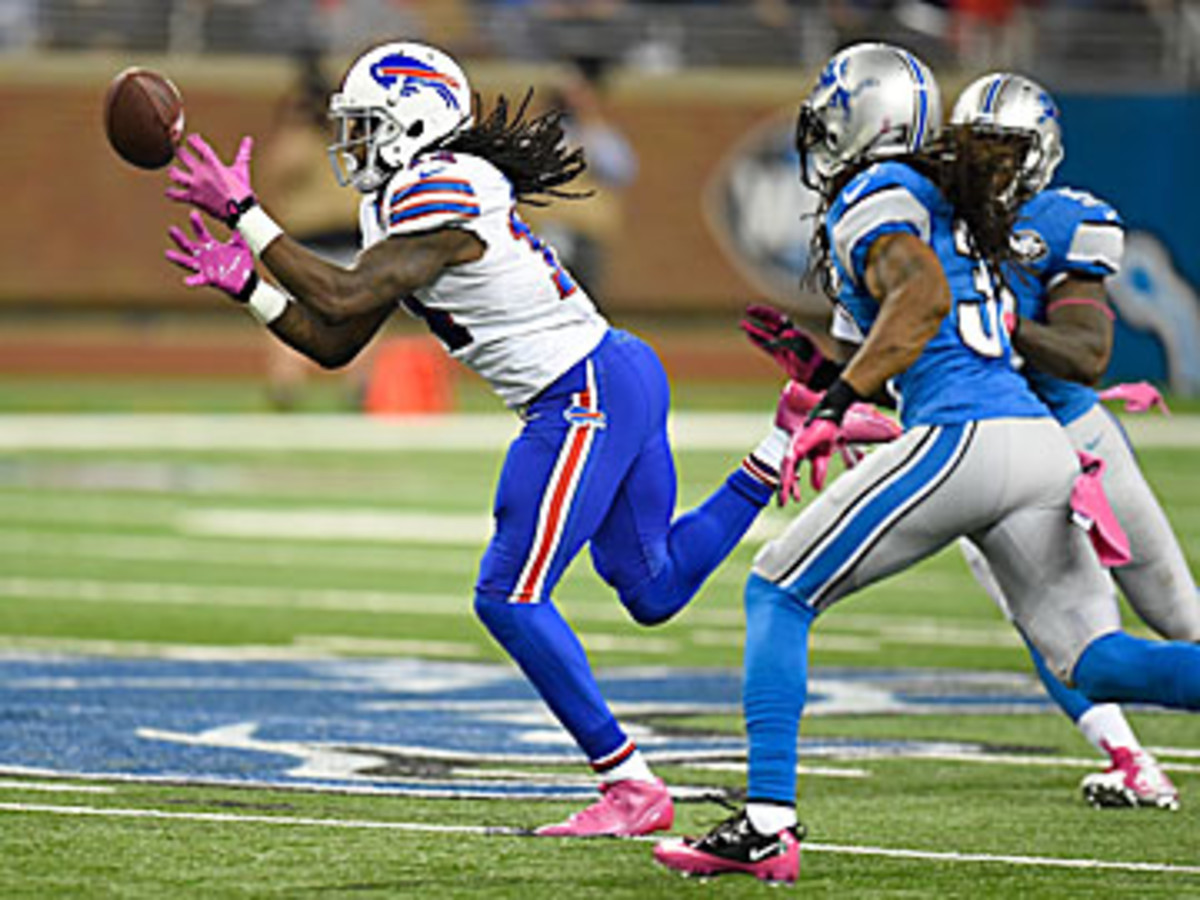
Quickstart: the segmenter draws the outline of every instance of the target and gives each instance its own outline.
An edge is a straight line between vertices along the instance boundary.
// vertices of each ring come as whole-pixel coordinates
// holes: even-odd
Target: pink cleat
[[[659,864],[688,876],[708,877],[732,873],[748,874],[767,882],[795,882],[799,876],[800,860],[800,841],[803,836],[803,827],[798,825],[783,830],[774,835],[764,835],[754,829],[744,811],[720,824],[702,838],[676,838],[659,842],[654,849],[654,858]]]
[[[1150,807],[1174,811],[1179,809],[1179,792],[1152,755],[1143,751],[1136,751],[1121,747],[1110,748],[1106,746],[1112,762],[1107,770],[1086,776],[1081,783],[1081,789],[1087,801],[1097,808],[1130,807]]]
[[[674,819],[673,804],[667,788],[660,778],[650,782],[628,779],[600,785],[601,800],[570,816],[566,821],[537,828],[535,833],[540,836],[589,837],[600,836],[633,837],[671,828]]]

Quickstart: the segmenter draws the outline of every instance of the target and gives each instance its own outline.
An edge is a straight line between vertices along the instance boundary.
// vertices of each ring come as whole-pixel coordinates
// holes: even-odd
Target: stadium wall
[[[136,171],[120,161],[104,143],[100,102],[111,75],[132,63],[160,69],[173,77],[185,95],[188,123],[229,154],[243,132],[265,141],[279,100],[292,81],[287,62],[223,58],[138,59],[92,55],[0,59],[0,112],[6,124],[0,159],[0,179],[10,212],[0,220],[0,312],[33,309],[217,312],[220,298],[189,293],[162,257],[168,225],[183,222],[183,210],[163,198],[166,173]],[[610,272],[598,299],[612,313],[730,320],[747,300],[765,297],[798,304],[816,319],[824,310],[823,300],[796,295],[797,276],[806,262],[807,232],[796,210],[812,207],[797,182],[790,138],[796,100],[812,73],[695,70],[657,77],[626,71],[612,79],[606,101],[611,121],[627,135],[639,157],[639,175],[622,197],[623,212],[606,245]],[[1115,371],[1123,377],[1156,377],[1179,390],[1200,391],[1200,310],[1193,287],[1200,274],[1186,248],[1195,247],[1198,229],[1186,198],[1199,199],[1195,174],[1184,157],[1200,138],[1200,102],[1194,96],[1071,96],[1062,97],[1069,131],[1065,177],[1116,202],[1138,232],[1135,274],[1125,284]],[[499,91],[518,98],[531,83],[545,96],[562,75],[556,68],[485,64],[470,69],[487,102]],[[1111,141],[1114,110],[1120,122],[1152,122],[1154,140]],[[948,94],[959,85],[952,77],[945,84]]]

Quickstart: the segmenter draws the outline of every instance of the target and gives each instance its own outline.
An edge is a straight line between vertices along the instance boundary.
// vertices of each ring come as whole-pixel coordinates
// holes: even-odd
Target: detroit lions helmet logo
[[[1057,123],[1060,119],[1060,113],[1058,108],[1051,96],[1045,91],[1040,91],[1038,98],[1038,102],[1040,105],[1040,114],[1038,120],[1038,124],[1048,121],[1053,121]]]
[[[387,56],[371,67],[370,72],[375,81],[385,88],[390,88],[399,81],[401,85],[400,96],[407,97],[422,89],[428,88],[436,91],[448,108],[459,110],[460,105],[454,91],[460,88],[460,84],[453,76],[439,71],[430,65],[406,54],[393,54]]]
[[[1049,253],[1049,249],[1045,241],[1040,234],[1032,230],[1020,230],[1013,233],[1011,240],[1011,246],[1016,256],[1025,263],[1036,263],[1046,258]]]

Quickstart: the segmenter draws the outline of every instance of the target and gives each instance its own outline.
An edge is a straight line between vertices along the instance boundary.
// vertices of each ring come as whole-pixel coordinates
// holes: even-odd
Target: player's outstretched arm
[[[484,250],[483,242],[468,232],[451,228],[389,238],[362,254],[354,266],[348,269],[328,262],[286,235],[259,205],[249,180],[253,140],[244,137],[232,164],[226,165],[201,135],[192,134],[178,152],[178,164],[168,172],[173,185],[166,192],[170,199],[191,205],[235,228],[252,250],[298,303],[330,325],[340,326],[393,308],[397,302],[433,280],[445,267],[477,259]]]
[[[329,263],[283,233],[271,242],[260,256],[262,262],[297,301],[330,325],[340,325],[359,317],[394,308],[399,301],[431,282],[447,267],[471,261],[482,255],[483,243],[471,233],[457,228],[444,228],[418,234],[393,236],[374,245],[360,255],[352,267],[344,268]]]
[[[210,234],[198,212],[190,215],[191,236],[176,226],[170,229],[169,235],[176,247],[166,252],[166,259],[188,272],[185,282],[189,287],[213,287],[247,308],[261,322],[267,325],[279,339],[324,367],[336,368],[350,362],[372,337],[391,312],[391,307],[357,317],[335,326],[327,324],[313,313],[298,304],[290,303],[287,296],[258,277],[252,252],[244,239],[236,233],[224,242]]]
[[[878,238],[869,248],[865,273],[867,289],[880,302],[880,313],[865,339],[843,370],[840,380],[848,383],[861,398],[880,394],[888,379],[906,370],[920,355],[928,341],[934,336],[951,307],[951,293],[941,264],[933,250],[916,236],[907,232],[893,232]]]
[[[1113,312],[1109,306],[1103,281],[1098,278],[1069,277],[1054,287],[1047,299],[1045,324],[1021,317],[1012,338],[1015,348],[1031,365],[1050,375],[1088,385],[1097,384],[1107,368],[1111,355],[1113,340]]]

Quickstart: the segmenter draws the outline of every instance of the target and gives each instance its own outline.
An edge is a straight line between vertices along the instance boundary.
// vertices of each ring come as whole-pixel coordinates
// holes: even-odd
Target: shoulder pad
[[[445,160],[432,156],[416,159],[408,168],[395,174],[384,190],[380,217],[388,234],[425,231],[476,218],[481,214],[480,192],[470,167],[462,165],[457,159]]]

